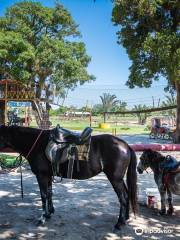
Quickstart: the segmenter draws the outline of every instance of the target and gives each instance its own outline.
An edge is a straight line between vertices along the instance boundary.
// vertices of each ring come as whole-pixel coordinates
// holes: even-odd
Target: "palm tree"
[[[103,107],[103,111],[106,112],[110,111],[111,109],[119,103],[119,99],[118,101],[116,95],[112,94],[114,95],[108,93],[104,93],[102,94],[104,95],[100,96],[102,103]]]
[[[177,104],[176,97],[175,98],[174,94],[170,94],[172,95],[167,95],[165,96],[166,100],[162,102],[162,106],[172,106]]]
[[[169,95],[167,95],[165,96],[166,100],[162,102],[162,107],[171,106],[176,105],[177,103],[175,95],[172,93]],[[175,124],[176,120],[176,110],[172,109],[169,110],[168,111],[167,109],[166,114],[168,113],[169,116],[172,117],[172,118]]]
[[[138,123],[141,124],[141,125],[146,123],[147,117],[151,114],[149,113],[134,113],[134,116],[135,114],[138,118]],[[139,111],[144,110],[149,108],[145,105],[138,104],[140,105],[134,105],[134,108],[131,110]]]

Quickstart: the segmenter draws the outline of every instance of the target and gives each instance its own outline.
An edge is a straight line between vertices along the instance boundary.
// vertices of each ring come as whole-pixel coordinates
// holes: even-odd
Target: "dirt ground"
[[[171,239],[176,240],[180,239],[180,197],[175,198],[175,214],[172,216],[158,216],[157,210],[150,209],[143,205],[145,194],[144,192],[146,187],[154,187],[154,183],[152,174],[138,175],[139,199],[140,203],[139,208],[139,212],[136,218],[132,215],[127,225],[123,227],[121,231],[114,231],[113,227],[117,220],[119,209],[118,200],[110,184],[103,173],[93,178],[83,181],[62,180],[62,183],[56,183],[53,185],[55,213],[49,221],[43,227],[36,225],[36,220],[41,214],[41,203],[38,185],[36,179],[31,172],[26,170],[23,174],[24,194],[24,200],[21,199],[20,174],[16,173],[0,174],[0,239],[27,240],[35,239],[44,240],[113,240],[154,239],[166,240]]]
[[[27,240],[31,239],[56,240],[104,240],[135,239],[180,239],[180,206],[176,201],[175,206],[175,215],[171,217],[167,216],[164,217],[158,216],[155,210],[149,209],[145,206],[140,205],[139,209],[139,213],[135,220],[133,214],[126,227],[125,225],[120,232],[114,231],[113,226],[116,222],[119,209],[118,201],[116,196],[105,176],[101,174],[91,179],[84,181],[77,181],[63,180],[63,182],[54,184],[54,203],[56,212],[44,227],[36,226],[37,217],[41,215],[41,204],[38,186],[35,178],[30,171],[26,171],[23,175],[24,183],[24,200],[21,199],[20,190],[20,177],[19,173],[3,174],[0,175],[1,188],[0,186],[0,239]],[[144,233],[140,235],[135,234],[137,228],[143,229]]]

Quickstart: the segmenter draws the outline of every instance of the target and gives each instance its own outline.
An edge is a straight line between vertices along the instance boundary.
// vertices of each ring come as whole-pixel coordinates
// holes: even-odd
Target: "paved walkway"
[[[171,140],[155,139],[150,139],[148,135],[144,135],[136,134],[134,135],[118,135],[119,138],[121,138],[130,144],[149,144],[156,143],[160,144],[159,143],[163,144],[172,143],[172,141]]]

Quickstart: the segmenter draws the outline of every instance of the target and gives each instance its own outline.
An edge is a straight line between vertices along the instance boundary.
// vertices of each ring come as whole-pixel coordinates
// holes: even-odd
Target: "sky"
[[[87,0],[60,0],[59,2],[61,3],[68,9],[76,23],[79,25],[79,29],[82,35],[82,40],[86,45],[88,55],[91,56],[91,62],[88,67],[88,73],[95,75],[96,79],[94,82],[84,84],[83,86],[79,86],[73,91],[69,92],[64,104],[70,106],[72,105],[78,107],[87,106],[92,107],[94,104],[101,103],[100,96],[105,93],[115,94],[119,100],[127,102],[129,108],[131,108],[135,105],[141,104],[152,105],[153,99],[154,97],[155,105],[157,105],[160,97],[162,102],[167,94],[163,90],[167,83],[162,79],[154,83],[150,89],[141,88],[129,89],[125,84],[128,79],[129,73],[129,68],[131,64],[125,49],[121,46],[117,44],[117,38],[116,33],[119,27],[115,27],[111,21],[111,16],[113,4],[111,0]],[[6,8],[19,1],[20,0],[0,0],[0,16],[4,14]],[[54,0],[38,0],[44,5],[50,7],[54,6]]]

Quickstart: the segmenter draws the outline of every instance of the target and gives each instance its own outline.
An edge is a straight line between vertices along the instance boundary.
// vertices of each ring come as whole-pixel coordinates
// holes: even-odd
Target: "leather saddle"
[[[47,145],[45,152],[47,157],[50,161],[52,164],[53,171],[55,175],[59,176],[60,175],[60,171],[59,170],[60,166],[59,165],[64,162],[69,160],[69,156],[70,154],[72,159],[72,157],[76,158],[77,157],[72,155],[77,155],[77,150],[75,146],[78,145],[86,145],[90,144],[90,142],[92,130],[90,127],[86,127],[82,133],[76,133],[67,129],[61,128],[58,124],[55,128],[51,130],[50,139]]]
[[[84,144],[88,142],[91,136],[92,130],[93,132],[92,128],[88,127],[85,128],[82,133],[77,133],[64,128],[60,127],[59,123],[52,131],[51,136],[54,141],[58,144],[65,143],[71,144],[80,145]]]

